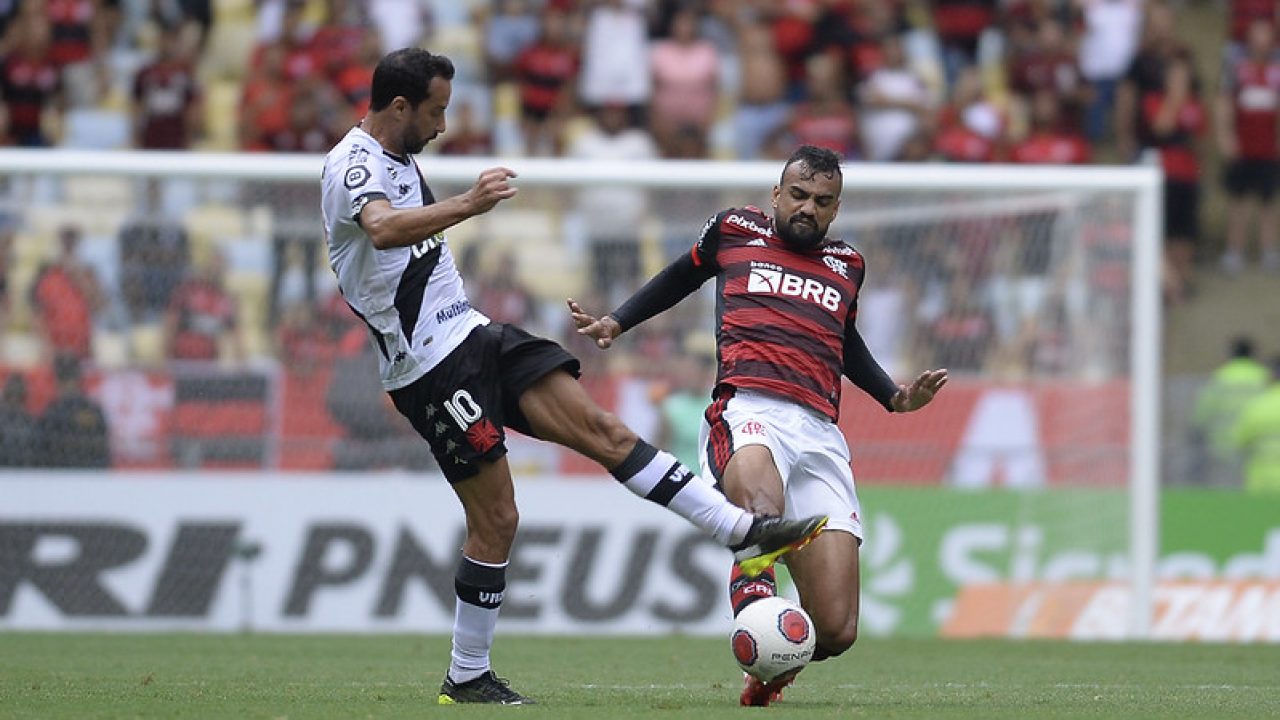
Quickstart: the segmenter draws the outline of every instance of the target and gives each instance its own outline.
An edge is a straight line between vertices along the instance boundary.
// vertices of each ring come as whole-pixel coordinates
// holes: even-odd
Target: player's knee
[[[856,616],[839,622],[818,624],[816,642],[818,650],[826,657],[833,657],[841,654],[853,646],[857,638],[857,618]]]

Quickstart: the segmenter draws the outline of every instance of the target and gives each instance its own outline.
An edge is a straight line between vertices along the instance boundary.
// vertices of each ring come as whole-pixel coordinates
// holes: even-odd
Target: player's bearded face
[[[416,154],[421,152],[429,142],[446,130],[445,114],[451,95],[451,82],[437,77],[432,79],[428,95],[418,106],[410,108],[410,118],[404,130],[403,137],[404,151],[409,154]]]
[[[838,210],[841,179],[838,175],[813,172],[802,162],[797,162],[786,168],[780,185],[774,188],[774,221],[775,229],[781,239],[789,245],[798,249],[810,249],[816,247],[825,239],[827,231]]]

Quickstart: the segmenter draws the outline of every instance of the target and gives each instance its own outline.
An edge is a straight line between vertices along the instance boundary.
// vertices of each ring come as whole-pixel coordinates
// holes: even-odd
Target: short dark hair
[[[451,81],[456,73],[453,64],[446,56],[433,54],[424,49],[412,47],[391,52],[380,60],[374,71],[371,88],[370,110],[377,111],[384,109],[398,96],[404,97],[413,108],[427,98],[431,81],[437,77]]]
[[[1255,347],[1253,341],[1250,337],[1241,335],[1232,339],[1230,352],[1232,358],[1252,358],[1255,354]]]
[[[784,174],[791,165],[800,162],[804,163],[813,173],[832,174],[842,179],[841,160],[840,155],[832,150],[811,145],[802,145],[793,152],[784,165],[782,172]]]

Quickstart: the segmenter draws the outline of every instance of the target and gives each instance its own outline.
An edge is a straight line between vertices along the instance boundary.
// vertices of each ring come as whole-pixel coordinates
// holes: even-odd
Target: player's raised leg
[[[479,473],[451,485],[464,508],[467,533],[455,578],[456,603],[450,666],[439,695],[440,704],[467,703],[528,704],[531,700],[509,688],[491,669],[489,654],[493,644],[496,624],[505,589],[505,574],[511,547],[518,525],[518,515],[508,463],[505,456],[494,461],[477,463]]]
[[[616,417],[599,407],[568,372],[557,370],[543,376],[520,395],[519,408],[538,437],[570,448],[601,464],[631,492],[678,514],[748,560],[765,555],[777,557],[820,532],[822,517],[786,521],[780,517],[757,517],[731,502],[710,483],[702,479],[669,453],[655,448],[640,438]]]

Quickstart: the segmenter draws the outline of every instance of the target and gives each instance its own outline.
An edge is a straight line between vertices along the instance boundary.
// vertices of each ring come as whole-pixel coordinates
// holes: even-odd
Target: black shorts
[[[455,483],[479,473],[478,462],[497,460],[506,454],[504,426],[537,437],[519,408],[519,397],[539,379],[561,367],[576,377],[580,374],[580,362],[555,342],[532,335],[517,327],[498,323],[491,323],[474,329],[460,345],[428,373],[409,385],[389,393],[398,409],[429,444],[442,471],[450,483]]]
[[[1194,242],[1198,240],[1199,228],[1199,184],[1194,182],[1176,181],[1166,181],[1164,187],[1164,216],[1165,226],[1164,230],[1166,238],[1178,238]]]
[[[1228,164],[1224,173],[1224,185],[1229,195],[1233,197],[1255,196],[1267,202],[1275,195],[1280,177],[1280,163],[1275,161],[1252,159],[1238,159]]]

